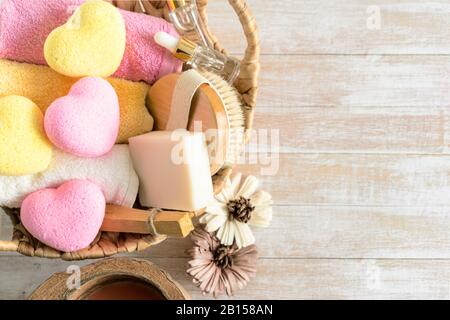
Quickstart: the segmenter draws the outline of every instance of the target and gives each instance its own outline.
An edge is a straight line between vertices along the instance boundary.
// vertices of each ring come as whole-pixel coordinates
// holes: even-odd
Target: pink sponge
[[[99,157],[109,152],[115,143],[119,132],[120,118],[120,111],[118,97],[113,87],[104,79],[92,77],[87,77],[80,80],[73,85],[68,95],[55,100],[46,111],[44,122],[47,135],[52,142],[61,149],[69,153],[83,157]]]
[[[64,252],[74,252],[88,247],[96,237],[102,224],[104,217],[106,204],[104,196],[100,188],[95,184],[86,180],[72,180],[62,185],[56,189],[45,189],[32,193],[23,201],[21,211],[21,220],[23,225],[35,238],[51,247]]]
[[[1,32],[0,43],[0,57],[22,62],[45,65],[44,52],[44,44],[47,37],[54,29],[64,24],[79,5],[85,2],[85,0],[3,0],[0,10],[0,28]],[[159,46],[153,41],[154,35],[159,31],[163,31],[178,37],[174,27],[163,19],[143,14],[120,10],[125,21],[126,27],[126,50],[120,67],[114,76],[135,81],[145,81],[151,84],[165,75],[176,72],[181,71],[182,62],[172,56],[170,52]]]

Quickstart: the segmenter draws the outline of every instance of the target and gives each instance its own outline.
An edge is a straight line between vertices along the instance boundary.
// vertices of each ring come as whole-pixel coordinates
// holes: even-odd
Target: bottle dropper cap
[[[195,48],[196,50],[197,45],[193,42],[184,38],[177,38],[165,32],[159,32],[155,34],[154,39],[156,43],[172,52],[177,58],[186,62],[191,60],[194,54]]]
[[[154,38],[156,43],[174,53],[176,52],[179,41],[177,38],[165,32],[158,32],[155,34],[155,38]]]

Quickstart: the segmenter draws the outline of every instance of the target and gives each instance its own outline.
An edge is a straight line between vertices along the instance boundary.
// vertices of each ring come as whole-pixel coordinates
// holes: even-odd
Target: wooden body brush
[[[177,128],[193,131],[198,130],[197,126],[201,124],[201,131],[205,132],[209,149],[212,176],[224,166],[230,166],[235,164],[244,141],[244,117],[242,104],[236,90],[219,76],[205,71],[201,75],[205,83],[199,86],[193,96],[190,106],[185,107],[189,113],[186,127],[184,119],[180,121]],[[168,125],[174,127],[168,123],[173,114],[173,100],[177,98],[177,86],[180,80],[181,74],[171,74],[161,79],[153,85],[148,94],[147,106],[155,121],[154,130],[168,130]]]
[[[227,136],[228,142],[224,164],[224,166],[232,166],[237,163],[238,158],[243,150],[245,138],[245,119],[242,102],[239,94],[236,89],[232,86],[220,76],[211,72],[203,72],[201,73],[210,83],[210,85],[219,96],[223,104],[228,120],[228,132]]]
[[[194,229],[191,218],[195,217],[197,213],[191,212],[163,211],[152,211],[136,209],[113,205],[107,205],[104,219],[101,227],[101,231],[130,233],[139,234],[163,234],[171,237],[184,238]]]

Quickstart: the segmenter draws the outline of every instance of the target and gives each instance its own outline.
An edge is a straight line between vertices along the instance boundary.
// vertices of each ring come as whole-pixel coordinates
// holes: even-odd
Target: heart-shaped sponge
[[[104,218],[106,204],[104,196],[101,189],[95,184],[86,180],[72,180],[62,185],[56,189],[45,189],[32,193],[23,201],[22,205],[20,218],[23,225],[34,237],[43,243],[55,249],[65,252],[74,252],[85,248],[89,246],[98,234]]]
[[[49,138],[56,146],[65,151],[83,157],[99,157],[109,152],[115,143],[119,132],[120,118],[120,110],[118,98],[114,89],[109,82],[101,78],[87,77],[80,80],[73,85],[68,95],[54,101],[47,110],[45,116],[45,130]]]
[[[98,0],[90,0],[81,5],[70,18],[67,23],[53,30],[47,38],[44,47],[44,53],[47,63],[56,71],[64,75],[74,77],[92,76],[107,77],[111,75],[119,68],[125,51],[126,43],[126,29],[124,20],[118,9],[112,5],[104,1]]]
[[[7,96],[0,99],[0,175],[7,176],[19,176],[37,173],[46,170],[52,158],[52,147],[45,134],[44,127],[44,117],[40,109],[30,100],[21,96]]]

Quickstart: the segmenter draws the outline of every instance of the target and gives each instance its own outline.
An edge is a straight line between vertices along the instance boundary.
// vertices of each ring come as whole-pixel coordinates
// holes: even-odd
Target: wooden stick
[[[112,205],[107,205],[105,216],[101,230],[111,232],[122,232],[126,233],[147,234],[154,233],[163,234],[174,237],[181,237],[183,238],[190,234],[194,229],[194,228],[191,218],[197,214],[190,212],[164,211],[156,212],[153,218],[153,225],[151,221],[152,217],[152,211],[141,210],[118,206]]]

